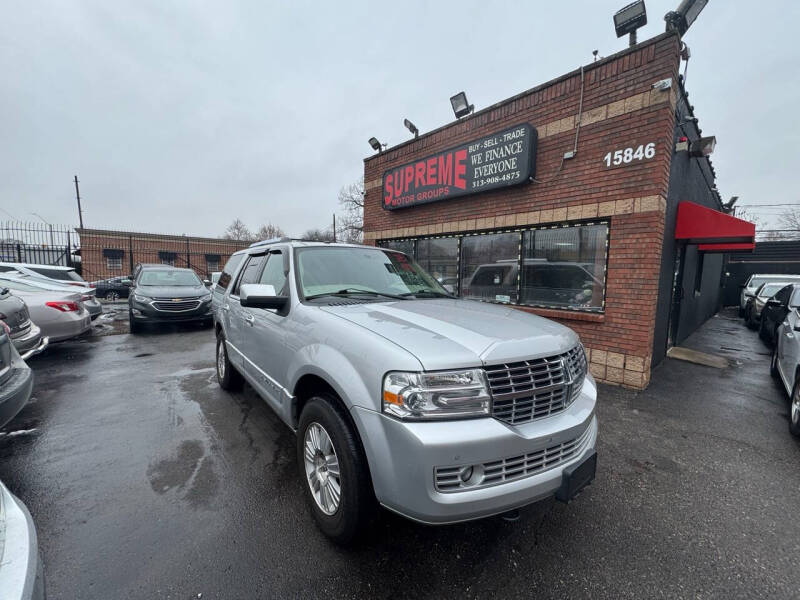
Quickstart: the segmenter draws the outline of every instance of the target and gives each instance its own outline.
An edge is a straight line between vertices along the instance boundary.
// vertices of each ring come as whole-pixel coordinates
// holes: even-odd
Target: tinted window
[[[241,284],[247,284],[258,283],[261,269],[266,257],[265,255],[259,255],[257,256],[251,256],[245,265],[239,277],[234,289],[231,293],[238,295]]]
[[[793,290],[794,286],[793,285],[789,285],[784,287],[774,295],[774,298],[779,301],[782,305],[787,306],[789,298]]]
[[[288,291],[286,288],[286,276],[284,273],[284,267],[283,254],[279,253],[273,253],[269,255],[266,266],[263,271],[259,283],[273,286],[277,296],[283,296],[288,295]]]
[[[780,283],[776,284],[766,284],[762,286],[757,294],[760,297],[766,297],[768,298],[774,295],[784,287],[784,283]]]
[[[547,306],[601,310],[603,306],[603,285],[606,254],[607,224],[534,230],[523,232],[523,268],[520,303]]]
[[[67,281],[75,281],[82,282],[83,280],[77,273],[71,270],[51,269],[40,267],[30,267],[32,271],[53,279]]]
[[[227,288],[231,281],[234,272],[245,255],[244,254],[232,255],[227,262],[222,273],[219,277],[217,284],[217,286],[223,290]]]
[[[15,270],[13,267],[5,266],[0,266],[0,272],[7,272]]]
[[[503,302],[517,302],[517,269],[519,253],[519,233],[499,233],[463,237],[461,255],[462,297]]]

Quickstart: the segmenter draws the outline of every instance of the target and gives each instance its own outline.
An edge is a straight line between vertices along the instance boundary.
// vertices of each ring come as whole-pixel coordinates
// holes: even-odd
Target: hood
[[[509,362],[561,353],[578,344],[578,337],[571,329],[549,320],[506,306],[459,299],[430,299],[372,303],[356,305],[324,306],[320,308],[382,336],[402,347],[418,358],[426,370],[448,369]]]
[[[143,296],[161,298],[182,298],[203,296],[211,292],[203,285],[193,286],[150,286],[142,285],[134,288],[133,292]]]

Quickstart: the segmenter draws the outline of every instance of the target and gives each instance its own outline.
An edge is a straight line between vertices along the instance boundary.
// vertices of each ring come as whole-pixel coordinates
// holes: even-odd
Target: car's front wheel
[[[796,378],[791,397],[790,416],[790,432],[796,436],[800,436],[800,374]]]
[[[243,380],[241,375],[230,362],[224,334],[220,332],[217,337],[216,352],[216,372],[219,385],[223,390],[234,391],[241,389]]]
[[[297,440],[298,460],[303,487],[316,522],[321,530],[335,542],[345,544],[351,541],[364,530],[374,516],[375,503],[366,460],[351,426],[338,408],[336,399],[325,394],[309,399],[301,414]]]
[[[137,323],[135,319],[131,310],[129,308],[129,330],[131,334],[135,334],[141,331],[141,325]]]
[[[105,299],[109,301],[114,301],[119,300],[120,296],[118,292],[112,290],[112,291],[107,292],[105,295]]]

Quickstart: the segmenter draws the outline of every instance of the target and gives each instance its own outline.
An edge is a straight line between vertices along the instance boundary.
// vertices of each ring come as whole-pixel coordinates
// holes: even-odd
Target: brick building
[[[411,254],[443,284],[464,297],[503,303],[562,322],[578,332],[587,348],[592,372],[599,380],[641,389],[649,383],[651,367],[663,358],[669,345],[679,343],[719,308],[723,252],[752,248],[754,226],[723,214],[710,159],[696,151],[702,137],[679,75],[681,41],[676,33],[665,33],[365,159],[364,242],[399,249]]]
[[[76,230],[80,237],[80,249],[82,276],[88,281],[126,275],[130,275],[136,263],[158,263],[191,268],[202,278],[209,277],[212,272],[220,271],[232,253],[248,246],[250,242],[237,241],[215,238],[130,232],[84,228]]]

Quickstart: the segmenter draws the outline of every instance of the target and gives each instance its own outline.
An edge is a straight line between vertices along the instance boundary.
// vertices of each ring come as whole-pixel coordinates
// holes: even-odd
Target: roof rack
[[[276,243],[296,241],[299,242],[312,242],[316,240],[312,240],[301,238],[282,237],[280,238],[272,238],[265,240],[255,242],[250,244],[249,248],[257,247]],[[320,241],[320,243],[336,243],[331,241]]]

